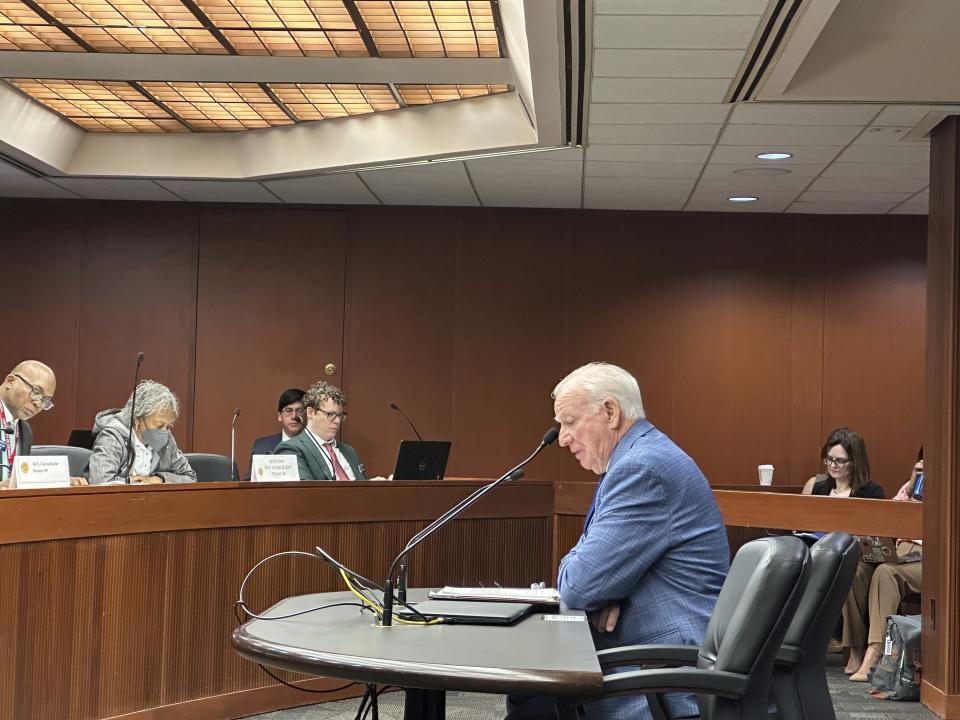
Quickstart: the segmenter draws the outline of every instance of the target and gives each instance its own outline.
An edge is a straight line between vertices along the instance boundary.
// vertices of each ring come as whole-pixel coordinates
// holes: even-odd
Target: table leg
[[[445,692],[435,690],[426,690],[407,688],[405,694],[404,720],[445,720]]]

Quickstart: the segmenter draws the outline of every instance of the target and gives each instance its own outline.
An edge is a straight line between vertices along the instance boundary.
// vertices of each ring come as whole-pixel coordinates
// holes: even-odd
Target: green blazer
[[[301,480],[334,480],[327,463],[320,455],[320,451],[305,430],[298,435],[279,444],[272,454],[288,454],[296,456],[299,473]],[[348,462],[357,480],[367,480],[363,465],[360,462],[357,454],[352,447],[338,441],[337,447]]]

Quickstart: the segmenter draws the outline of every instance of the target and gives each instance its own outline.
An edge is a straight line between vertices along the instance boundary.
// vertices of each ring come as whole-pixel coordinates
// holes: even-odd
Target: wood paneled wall
[[[389,473],[400,439],[412,437],[404,420],[387,406],[393,400],[411,415],[425,437],[453,439],[449,475],[494,476],[527,453],[552,419],[549,391],[567,370],[592,359],[621,363],[638,375],[650,418],[689,451],[715,484],[752,482],[759,462],[775,464],[775,484],[800,484],[819,469],[819,447],[830,428],[846,423],[866,437],[875,477],[891,495],[905,479],[922,438],[925,274],[925,218],[735,215],[436,208],[277,208],[126,203],[3,201],[5,259],[23,272],[4,271],[16,321],[0,347],[0,367],[32,355],[49,361],[58,372],[57,409],[36,420],[37,442],[63,442],[72,427],[88,427],[96,410],[121,404],[128,394],[136,351],[147,352],[143,374],[169,384],[183,400],[184,414],[176,434],[184,449],[228,453],[230,414],[239,405],[238,444],[242,469],[254,437],[276,431],[274,402],[282,389],[319,380],[328,361],[339,367],[330,379],[348,392],[350,416],[343,433],[373,473]],[[552,448],[529,469],[532,477],[587,478],[563,452]]]

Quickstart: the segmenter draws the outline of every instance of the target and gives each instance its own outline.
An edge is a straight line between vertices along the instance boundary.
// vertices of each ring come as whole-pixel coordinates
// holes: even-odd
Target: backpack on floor
[[[920,693],[920,655],[921,619],[920,615],[908,616],[891,615],[887,619],[887,626],[884,653],[879,663],[870,676],[871,689],[867,692],[873,697],[891,700],[918,700]]]

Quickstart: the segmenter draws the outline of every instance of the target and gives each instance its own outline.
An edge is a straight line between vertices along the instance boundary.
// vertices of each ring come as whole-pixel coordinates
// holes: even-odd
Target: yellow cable
[[[355,596],[359,598],[364,605],[372,608],[382,617],[383,611],[382,607],[365,596],[355,588],[346,572],[341,568],[339,572],[348,588]],[[415,625],[430,625],[441,624],[443,621],[442,617],[425,621],[413,620],[407,620],[399,617],[395,617],[396,622],[400,624]]]

